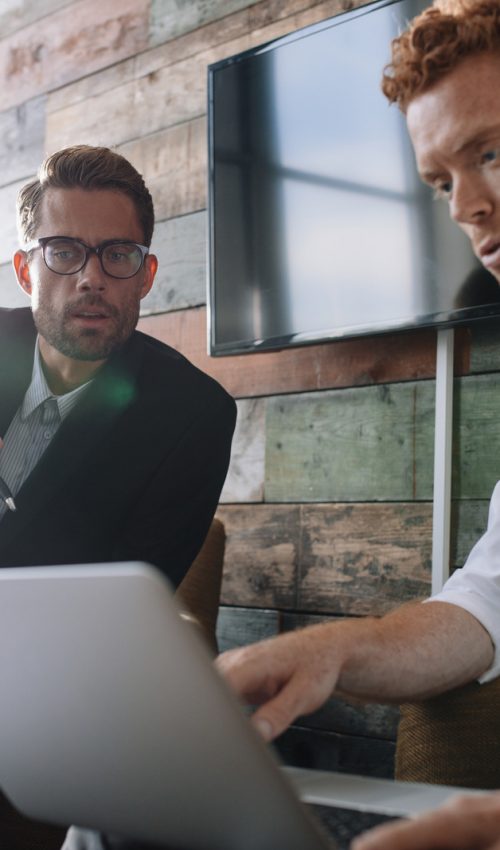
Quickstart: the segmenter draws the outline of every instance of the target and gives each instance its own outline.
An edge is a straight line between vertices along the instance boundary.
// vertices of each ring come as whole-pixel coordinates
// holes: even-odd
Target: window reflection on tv
[[[434,325],[445,325],[500,313],[500,290],[494,278],[475,260],[466,237],[450,219],[446,203],[433,201],[432,191],[419,180],[404,117],[395,106],[390,107],[380,89],[381,71],[390,58],[390,40],[405,28],[407,21],[429,4],[426,0],[372,3],[209,67],[209,217],[210,275],[209,312],[211,354],[226,354]]]

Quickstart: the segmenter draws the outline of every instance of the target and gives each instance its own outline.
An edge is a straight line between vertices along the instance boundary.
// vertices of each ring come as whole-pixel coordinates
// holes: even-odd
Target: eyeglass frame
[[[125,280],[132,278],[143,268],[146,257],[149,253],[150,247],[125,239],[115,239],[107,240],[94,247],[88,245],[80,239],[72,237],[53,235],[55,236],[42,237],[32,240],[23,247],[26,253],[41,247],[44,262],[47,268],[54,273],[63,276],[68,276],[73,274],[77,274],[85,268],[91,255],[95,254],[98,258],[102,269],[105,274],[114,279]],[[48,243],[53,240],[58,239],[80,244],[85,249],[85,258],[83,264],[77,269],[70,272],[60,272],[53,269],[48,265],[45,256],[45,250]],[[110,273],[104,268],[102,253],[108,245],[123,245],[125,244],[132,245],[140,250],[141,254],[141,262],[139,267],[132,275],[122,276],[117,276]]]

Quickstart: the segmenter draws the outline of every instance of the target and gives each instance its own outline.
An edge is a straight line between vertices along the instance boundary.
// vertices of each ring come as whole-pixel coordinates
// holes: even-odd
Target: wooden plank
[[[381,615],[407,600],[424,598],[430,594],[431,549],[432,543],[432,509],[430,504],[377,504],[302,506],[300,552],[298,563],[299,584],[298,607],[303,610],[338,613]]]
[[[201,117],[150,135],[119,147],[119,152],[132,162],[143,176],[152,194],[157,218],[162,219],[185,215],[200,210],[204,210],[207,204],[207,134],[205,117]]]
[[[265,401],[261,399],[245,399],[237,401],[238,411],[237,422],[232,445],[230,466],[220,498],[221,503],[259,502],[263,500],[264,494],[265,454]]]
[[[50,151],[79,141],[95,144],[120,145],[204,115],[206,110],[206,71],[208,65],[303,26],[321,16],[326,17],[332,8],[338,10],[339,4],[326,3],[300,14],[277,20],[272,19],[277,15],[277,5],[267,7],[268,20],[264,17],[265,25],[258,29],[252,28],[253,20],[247,17],[242,20],[243,25],[237,28],[238,36],[230,40],[225,23],[231,20],[231,16],[211,32],[215,41],[199,44],[200,50],[182,55],[175,51],[173,62],[171,49],[168,45],[164,52],[156,50],[153,61],[142,60],[142,66],[135,64],[133,70],[122,70],[124,83],[116,86],[116,75],[106,73],[104,86],[97,78],[95,87],[87,94],[91,99],[91,108],[82,108],[81,89],[67,95],[64,101],[60,97],[49,105],[47,123],[47,146]],[[113,86],[112,95],[107,87],[109,83]]]
[[[463,499],[489,499],[496,481],[500,478],[500,373],[491,373],[461,378],[455,381],[454,402],[453,497]]]
[[[322,344],[289,348],[279,351],[212,358],[207,354],[206,331],[206,311],[202,308],[142,318],[140,325],[142,330],[182,351],[197,366],[220,381],[233,396],[241,397],[382,383],[431,377],[435,375],[435,332],[430,330],[338,341]],[[464,336],[463,344],[457,346],[456,370],[461,373],[468,368],[468,341]]]
[[[66,6],[72,5],[73,0],[43,0],[42,4],[35,0],[4,0],[0,7],[0,30],[3,38],[41,19]]]
[[[297,559],[299,550],[299,507],[235,505],[231,506],[220,505],[217,513],[224,523],[226,530],[226,544],[221,602],[225,605],[255,606],[261,608],[296,608]]]
[[[380,615],[404,601],[427,596],[430,589],[431,505],[418,503],[399,504],[257,505],[220,505],[218,514],[224,523],[227,534],[221,604],[260,608],[269,607],[313,613]],[[294,624],[301,625],[297,617]]]
[[[471,359],[470,372],[475,373],[500,370],[500,316],[471,323],[470,329],[471,341]]]
[[[431,499],[432,493],[434,382],[411,383],[284,396],[268,399],[266,433],[266,500],[274,502],[343,501]]]
[[[393,742],[374,738],[340,735],[336,733],[312,730],[294,725],[279,738],[275,745],[278,753],[286,764],[320,770],[331,770],[348,773],[374,776],[382,778],[393,778],[395,746]]]
[[[450,558],[453,567],[461,567],[465,562],[471,549],[486,530],[489,504],[489,499],[483,500],[453,500],[451,511],[451,535]]]
[[[253,643],[276,635],[279,631],[280,615],[277,610],[260,610],[220,606],[216,631],[218,647],[220,652]]]
[[[3,81],[1,108],[3,110],[57,87],[135,54],[147,47],[149,12],[149,0],[107,0],[106,4],[99,0],[80,0],[0,40],[0,76]]]
[[[9,308],[30,306],[30,300],[17,283],[11,263],[0,265],[0,307],[5,307]]]
[[[203,212],[161,222],[156,224],[151,250],[158,256],[159,266],[153,288],[142,302],[140,311],[143,315],[152,314],[166,310],[176,310],[204,303],[206,286],[206,243],[205,226],[206,218]]]
[[[49,112],[56,112],[69,106],[112,90],[135,79],[146,77],[151,81],[161,69],[228,42],[233,45],[229,52],[236,52],[236,45],[241,40],[242,49],[259,44],[307,25],[327,18],[341,10],[342,0],[330,0],[320,3],[309,0],[265,0],[260,3],[195,30],[144,52],[109,68],[104,69],[91,77],[86,77],[51,93],[48,108]]]
[[[189,3],[180,4],[175,0],[152,0],[151,11],[150,40],[153,45],[172,39],[205,25],[210,22],[233,14],[259,2],[259,0],[193,0]]]
[[[44,156],[45,110],[46,96],[41,96],[32,99],[17,107],[0,112],[0,186],[24,179],[28,181],[37,170]]]

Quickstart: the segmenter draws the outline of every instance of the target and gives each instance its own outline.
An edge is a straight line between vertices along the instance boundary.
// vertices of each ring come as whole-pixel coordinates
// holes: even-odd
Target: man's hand
[[[227,680],[232,689],[249,704],[261,706],[253,715],[252,721],[265,740],[270,740],[282,732],[300,715],[312,712],[320,706],[334,691],[342,661],[342,641],[336,642],[333,630],[336,625],[331,623],[314,626],[222,654],[216,661],[217,667]]]
[[[432,812],[411,820],[382,825],[355,839],[352,845],[352,850],[436,850],[440,848],[446,850],[500,850],[500,792],[488,794],[456,797],[449,803]]]

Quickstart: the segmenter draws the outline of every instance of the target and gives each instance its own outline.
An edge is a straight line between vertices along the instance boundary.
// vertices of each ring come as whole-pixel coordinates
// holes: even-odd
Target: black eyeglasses
[[[41,237],[32,241],[25,246],[26,252],[41,248],[45,264],[51,271],[61,275],[70,275],[81,271],[86,265],[91,254],[97,255],[103,270],[106,274],[114,278],[125,279],[132,277],[139,272],[149,251],[148,247],[125,240],[108,240],[95,247],[89,246],[80,240],[62,236]]]

